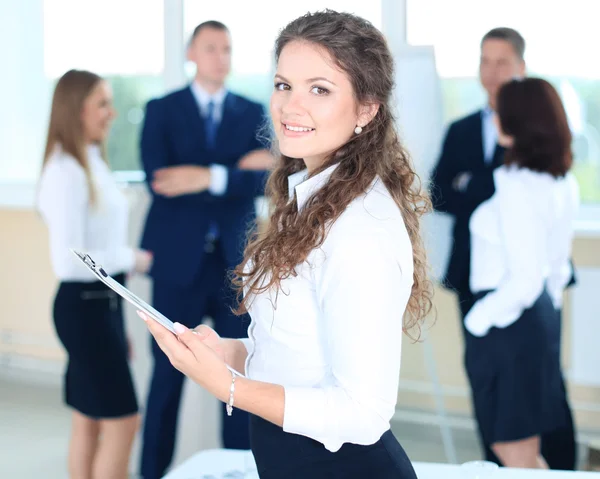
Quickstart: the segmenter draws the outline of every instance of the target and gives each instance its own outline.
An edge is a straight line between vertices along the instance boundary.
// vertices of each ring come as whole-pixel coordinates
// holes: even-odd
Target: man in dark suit
[[[432,199],[436,210],[454,216],[453,244],[444,284],[457,292],[462,319],[473,305],[474,299],[469,287],[470,265],[470,243],[469,220],[474,210],[494,194],[493,170],[503,163],[504,150],[497,142],[497,133],[494,122],[496,95],[502,85],[515,77],[523,77],[525,73],[524,51],[526,42],[517,31],[509,28],[495,28],[484,36],[481,43],[480,72],[480,81],[487,93],[488,103],[485,108],[457,121],[450,125],[445,138],[440,159],[432,174]],[[572,414],[565,395],[565,406],[568,423],[565,428],[542,435],[542,453],[551,468],[573,470],[576,462],[576,446]],[[483,444],[486,459],[500,463],[487,444]]]
[[[211,20],[199,25],[193,33],[188,50],[188,59],[197,65],[197,73],[191,85],[148,103],[141,141],[141,154],[146,177],[152,193],[152,203],[146,221],[142,245],[155,256],[150,274],[153,279],[153,305],[166,316],[189,327],[196,327],[205,315],[213,317],[215,330],[223,337],[247,337],[247,322],[233,315],[230,308],[234,305],[235,293],[228,284],[227,272],[241,262],[245,236],[255,217],[255,198],[262,195],[272,157],[257,135],[266,118],[260,105],[226,90],[224,84],[230,69],[230,35],[225,25]],[[164,354],[153,340],[154,369],[145,412],[141,472],[144,479],[157,479],[162,476],[172,459],[175,442],[177,418],[184,376],[173,368]],[[231,417],[223,414],[222,436],[224,448],[249,449],[248,414],[237,409]]]

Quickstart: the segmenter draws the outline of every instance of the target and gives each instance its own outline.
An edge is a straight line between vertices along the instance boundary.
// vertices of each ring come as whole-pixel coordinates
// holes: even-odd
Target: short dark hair
[[[513,138],[514,144],[505,152],[505,164],[515,164],[536,171],[548,173],[555,177],[564,176],[572,166],[573,159],[571,147],[572,137],[565,110],[556,89],[547,81],[539,78],[527,78],[522,80],[512,80],[501,87],[497,99],[497,113],[502,131]]]
[[[511,28],[505,27],[499,27],[491,30],[483,36],[481,43],[483,47],[484,42],[488,40],[495,39],[502,40],[510,43],[518,57],[522,60],[524,60],[525,46],[525,40],[519,32]]]
[[[209,28],[220,30],[228,32],[229,30],[225,24],[221,22],[214,20],[210,20],[201,23],[195,27],[190,39],[190,42],[194,40],[199,33],[204,29]]]

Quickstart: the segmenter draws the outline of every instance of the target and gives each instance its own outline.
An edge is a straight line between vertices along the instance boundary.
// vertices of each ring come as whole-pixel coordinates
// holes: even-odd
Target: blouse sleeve
[[[344,442],[367,445],[375,443],[388,428],[397,401],[403,328],[403,316],[412,285],[412,256],[400,261],[395,253],[399,250],[387,231],[364,230],[346,236],[331,249],[317,275],[316,283],[318,300],[321,306],[322,318],[331,368],[331,380],[326,387],[286,387],[285,392],[284,431],[310,437],[322,443],[329,451],[337,451]],[[401,265],[407,264],[406,270],[402,271]]]

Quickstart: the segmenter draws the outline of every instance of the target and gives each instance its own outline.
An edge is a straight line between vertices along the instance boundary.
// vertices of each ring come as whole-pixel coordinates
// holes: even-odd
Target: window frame
[[[187,81],[185,69],[185,49],[181,42],[184,35],[184,0],[164,0],[164,70],[162,76],[164,92],[182,87]],[[410,20],[407,16],[407,0],[381,0],[382,29],[388,40],[392,52],[397,52],[408,47],[407,40],[407,24]],[[35,180],[18,182],[4,181],[0,177],[0,208],[32,208],[34,203],[36,184]],[[580,217],[578,219],[576,231],[578,236],[600,236],[600,204],[582,204]],[[144,181],[144,172],[139,170],[129,171],[123,171],[115,172],[116,179],[125,184],[136,184]],[[39,1],[34,4],[33,9],[39,9],[38,15],[43,15],[43,2]],[[43,63],[43,41],[38,45],[42,53],[36,51],[34,58],[39,58]]]

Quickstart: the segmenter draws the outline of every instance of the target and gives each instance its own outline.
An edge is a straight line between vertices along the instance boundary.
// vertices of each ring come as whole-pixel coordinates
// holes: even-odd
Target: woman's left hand
[[[229,395],[229,389],[231,381],[231,374],[222,358],[210,348],[204,344],[200,336],[179,323],[175,323],[176,336],[159,323],[138,310],[138,315],[145,321],[149,330],[161,349],[167,356],[169,360],[174,367],[222,401],[227,402]]]

